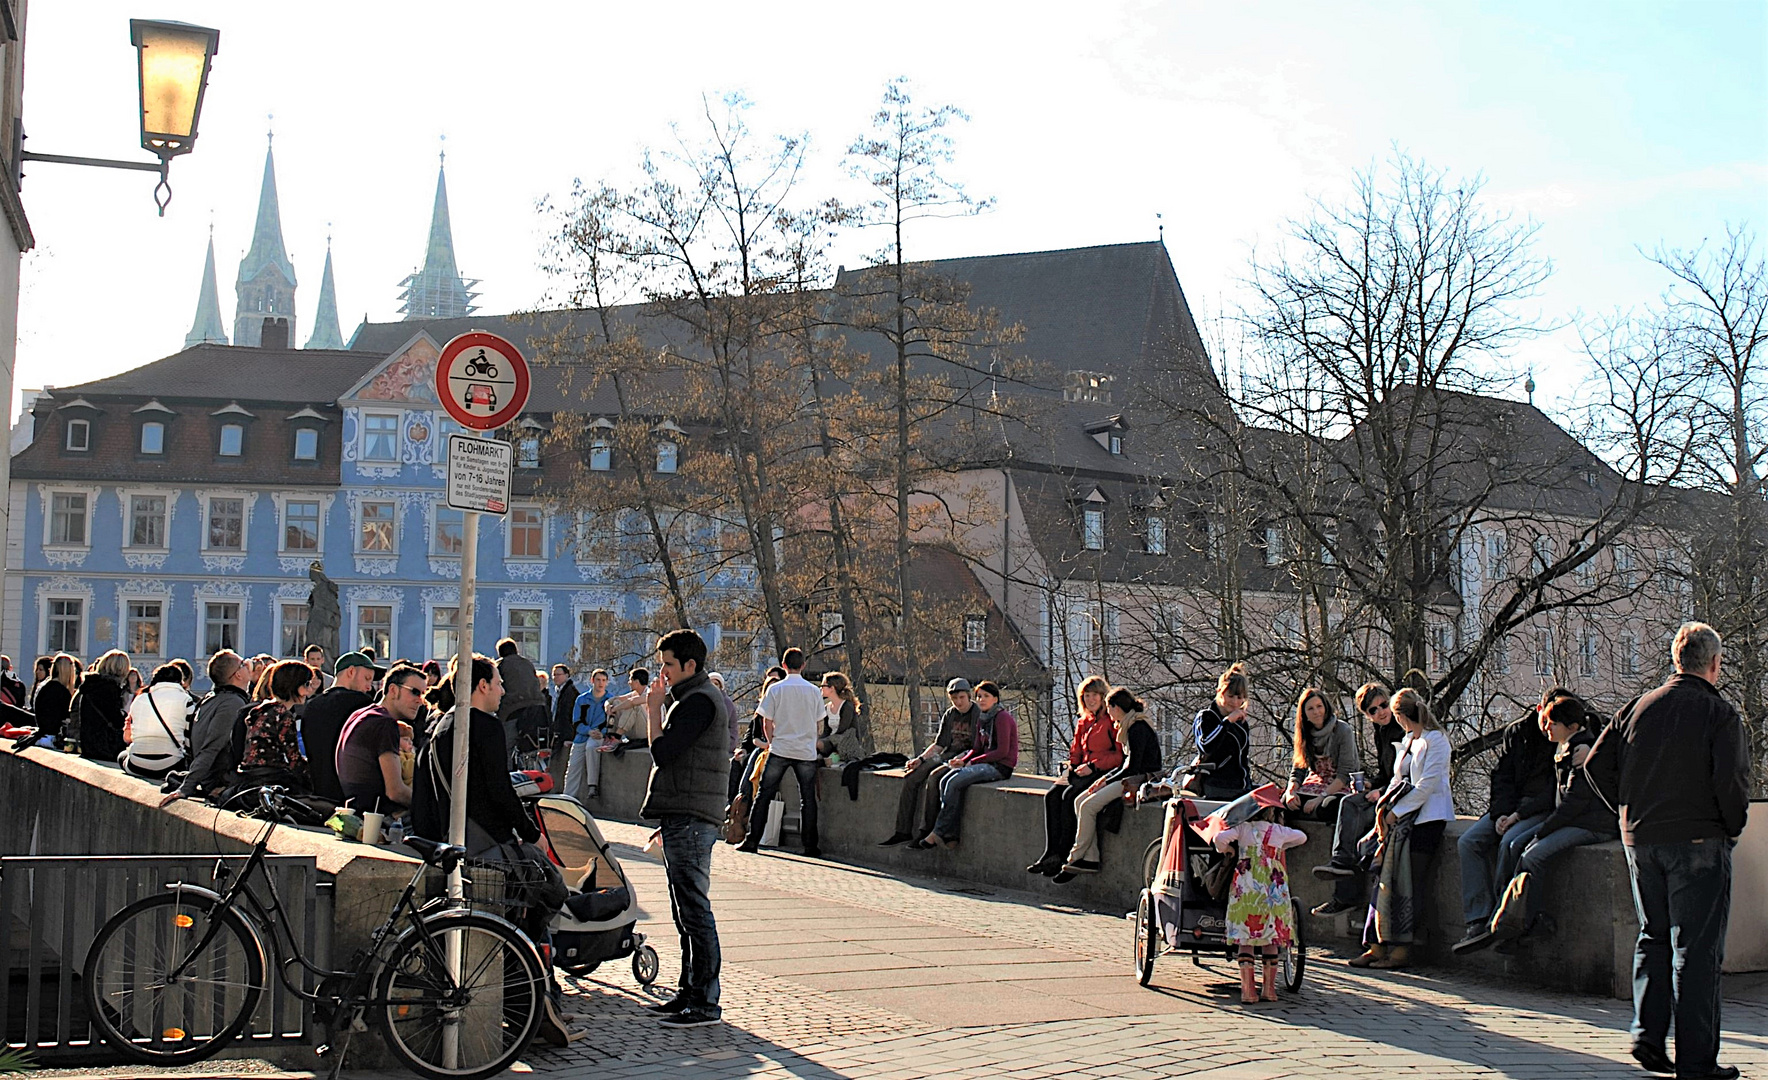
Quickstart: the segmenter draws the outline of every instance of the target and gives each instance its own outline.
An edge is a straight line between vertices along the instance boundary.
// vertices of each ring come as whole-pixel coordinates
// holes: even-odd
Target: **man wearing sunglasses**
[[[1328,916],[1357,908],[1367,897],[1357,845],[1374,824],[1377,802],[1393,776],[1398,746],[1405,733],[1401,725],[1394,721],[1388,687],[1374,682],[1361,686],[1356,695],[1356,707],[1370,722],[1375,746],[1374,765],[1359,791],[1353,791],[1339,801],[1332,853],[1329,863],[1313,867],[1312,873],[1318,878],[1334,881],[1334,897],[1311,910],[1316,916]]]
[[[335,759],[339,781],[346,801],[361,813],[395,814],[412,803],[412,791],[403,778],[399,753],[400,743],[399,721],[411,723],[422,710],[427,681],[421,669],[411,664],[398,664],[387,674],[383,699],[356,712],[348,719],[339,741]]]

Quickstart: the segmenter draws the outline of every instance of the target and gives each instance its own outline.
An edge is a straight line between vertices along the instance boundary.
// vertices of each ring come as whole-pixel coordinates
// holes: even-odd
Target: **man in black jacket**
[[[721,1022],[720,985],[721,951],[710,896],[711,855],[723,820],[730,741],[723,697],[705,676],[706,645],[693,630],[679,629],[658,640],[659,677],[649,685],[645,702],[649,750],[653,762],[640,815],[658,822],[672,914],[681,942],[681,974],[677,991],[670,1000],[648,1007],[666,1028],[685,1028]]]
[[[334,665],[334,685],[306,703],[301,720],[301,734],[310,768],[314,794],[335,803],[342,803],[345,797],[337,775],[335,756],[340,736],[349,717],[374,703],[369,691],[374,683],[375,667],[365,654],[353,651],[341,655]]]
[[[1466,934],[1459,945],[1466,946],[1486,933],[1496,906],[1497,891],[1512,879],[1522,853],[1554,808],[1555,784],[1553,761],[1555,746],[1542,729],[1541,712],[1553,701],[1571,692],[1557,687],[1545,692],[1539,706],[1504,728],[1499,759],[1491,774],[1488,810],[1458,840]]]
[[[1736,1078],[1739,1070],[1716,1063],[1720,1039],[1721,971],[1730,903],[1733,847],[1745,824],[1752,781],[1748,745],[1739,713],[1716,689],[1722,661],[1720,635],[1705,623],[1684,623],[1671,646],[1676,672],[1668,682],[1631,703],[1596,741],[1584,770],[1601,796],[1618,810],[1640,928],[1634,959],[1633,1055],[1647,1070],[1685,1077]],[[1673,1065],[1664,1048],[1673,1015],[1676,1029],[1676,1053]]]
[[[468,851],[476,857],[495,845],[516,839],[537,842],[540,835],[537,825],[524,809],[511,784],[502,726],[495,716],[504,693],[499,671],[488,658],[476,655],[472,661],[467,784]],[[448,842],[455,719],[454,703],[455,663],[451,663],[447,678],[432,691],[432,702],[441,712],[415,768],[411,817],[414,834],[429,839]]]

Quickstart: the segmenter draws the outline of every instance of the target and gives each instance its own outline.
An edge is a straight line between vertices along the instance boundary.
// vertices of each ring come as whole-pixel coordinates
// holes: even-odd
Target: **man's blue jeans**
[[[1532,876],[1527,896],[1526,916],[1531,926],[1540,914],[1544,900],[1544,890],[1539,876],[1549,862],[1561,853],[1574,847],[1598,843],[1614,838],[1584,828],[1565,826],[1545,834],[1539,834],[1525,848],[1518,863],[1518,873],[1525,872]]]
[[[942,781],[940,791],[940,808],[933,831],[949,842],[958,838],[965,794],[968,787],[980,783],[994,782],[1003,779],[1000,768],[991,762],[964,766],[949,773]]]
[[[712,850],[718,838],[718,827],[707,821],[685,816],[671,816],[661,819],[662,849],[672,915],[679,933],[682,959],[679,993],[696,1005],[719,1010],[721,953],[709,893]]]
[[[1547,818],[1547,813],[1519,820],[1501,836],[1497,833],[1492,815],[1488,813],[1477,820],[1458,840],[1464,919],[1470,932],[1484,929],[1490,922],[1496,907],[1496,890],[1502,888],[1514,875],[1522,853]]]
[[[1635,951],[1633,987],[1635,1010],[1632,1032],[1635,1043],[1663,1049],[1673,1014],[1676,1028],[1675,1059],[1678,1075],[1701,1076],[1715,1070],[1720,1039],[1721,969],[1731,896],[1733,841],[1717,837],[1680,842],[1625,847],[1640,930]]]
[[[818,760],[789,759],[774,754],[769,757],[763,770],[759,792],[752,809],[744,847],[751,848],[758,846],[767,823],[768,808],[778,791],[788,767],[794,772],[800,795],[800,815],[799,834],[806,853],[819,851],[817,786]]]

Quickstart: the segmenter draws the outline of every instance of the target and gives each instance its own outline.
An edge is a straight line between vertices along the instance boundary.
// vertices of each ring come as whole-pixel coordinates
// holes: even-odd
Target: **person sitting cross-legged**
[[[906,762],[903,784],[899,795],[894,832],[879,844],[881,848],[915,841],[915,819],[934,772],[946,762],[968,752],[972,748],[979,710],[972,700],[972,687],[967,679],[953,677],[946,686],[950,707],[943,713],[935,739],[917,755]],[[937,797],[938,786],[931,786],[931,792]]]
[[[939,807],[937,816],[927,835],[914,846],[922,848],[957,844],[965,792],[973,785],[1006,780],[1017,765],[1019,745],[1017,720],[1001,702],[999,686],[985,679],[974,687],[974,697],[979,713],[972,750],[952,761],[947,775],[930,779],[929,788],[938,783]]]
[[[1553,745],[1541,728],[1540,713],[1554,700],[1571,692],[1558,687],[1546,690],[1538,707],[1504,728],[1500,755],[1491,775],[1488,809],[1458,840],[1465,933],[1461,945],[1475,942],[1486,932],[1496,906],[1496,891],[1511,879],[1524,848],[1535,837],[1554,805]]]
[[[1554,929],[1551,918],[1543,912],[1540,873],[1553,858],[1572,847],[1614,840],[1620,835],[1617,814],[1602,801],[1582,769],[1596,738],[1592,715],[1581,700],[1568,694],[1553,701],[1542,714],[1546,733],[1555,745],[1556,806],[1519,857],[1518,871],[1503,891],[1501,903],[1486,932],[1454,945],[1454,952],[1461,955],[1496,943],[1500,952],[1508,951],[1516,938]]]
[[[1128,751],[1125,760],[1116,768],[1094,781],[1076,801],[1077,833],[1076,840],[1060,872],[1051,877],[1054,882],[1064,883],[1080,873],[1098,873],[1101,867],[1098,834],[1098,817],[1103,810],[1139,788],[1143,782],[1161,774],[1159,738],[1144,716],[1145,704],[1125,687],[1113,689],[1107,700],[1107,707],[1115,723],[1119,742]]]

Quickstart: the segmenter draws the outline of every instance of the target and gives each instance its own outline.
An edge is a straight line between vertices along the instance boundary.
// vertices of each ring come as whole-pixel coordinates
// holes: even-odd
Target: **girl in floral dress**
[[[1267,809],[1258,815],[1216,835],[1213,846],[1225,853],[1237,842],[1239,854],[1227,909],[1227,938],[1239,946],[1242,1003],[1251,1004],[1260,1000],[1254,977],[1255,948],[1263,958],[1263,1001],[1276,1001],[1276,958],[1279,948],[1290,945],[1293,931],[1289,919],[1291,908],[1284,850],[1307,842],[1305,832],[1270,821],[1275,809]]]

